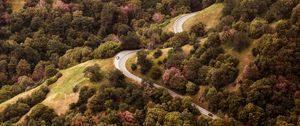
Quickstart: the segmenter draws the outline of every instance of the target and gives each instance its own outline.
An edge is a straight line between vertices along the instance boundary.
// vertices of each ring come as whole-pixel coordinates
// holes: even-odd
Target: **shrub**
[[[195,24],[191,29],[191,32],[196,34],[196,35],[201,37],[205,35],[206,34],[205,29],[205,25],[204,24],[200,22],[199,24]]]
[[[142,74],[146,74],[151,68],[152,67],[152,63],[150,59],[149,61],[147,58],[148,53],[145,51],[139,51],[137,54],[137,64],[141,66],[141,69],[140,70]]]
[[[98,64],[94,64],[93,66],[88,66],[90,67],[85,68],[84,73],[85,75],[84,76],[89,78],[91,80],[89,81],[95,82],[100,81],[102,78],[102,74],[101,76],[100,70],[101,70]]]
[[[262,35],[268,31],[269,27],[268,23],[265,19],[261,18],[256,18],[251,22],[249,32],[252,38],[258,38],[262,36]]]
[[[162,51],[160,49],[156,49],[153,55],[154,58],[158,58],[162,55]]]
[[[160,59],[157,63],[158,65],[162,65],[163,63]]]
[[[134,72],[137,68],[137,65],[135,64],[131,64],[131,68]]]
[[[61,77],[62,77],[62,74],[60,73],[58,73],[54,76],[56,77],[50,78],[48,79],[46,83],[48,86],[54,83]]]
[[[95,58],[99,59],[111,57],[117,53],[119,50],[120,52],[120,48],[121,44],[113,41],[110,41],[106,42],[102,44],[96,49],[95,49],[93,53],[94,57]]]
[[[74,86],[72,90],[73,90],[74,93],[77,93],[79,90],[79,86],[77,85],[75,86]]]
[[[246,33],[242,32],[239,32],[235,33],[235,34],[233,38],[233,44],[232,42],[234,50],[239,51],[239,52],[243,50],[249,46],[250,40],[250,39]]]
[[[189,81],[186,85],[186,93],[190,94],[188,95],[192,95],[196,94],[196,93],[198,89],[197,85]]]
[[[155,80],[157,80],[161,78],[162,74],[162,72],[159,67],[152,67],[151,71],[150,72],[150,77]]]
[[[122,83],[124,82],[123,81],[125,77],[124,76],[122,72],[118,70],[116,70],[109,72],[108,77],[109,81],[110,79],[111,84],[115,86],[116,87],[122,87],[126,85]]]
[[[56,69],[54,64],[49,64],[51,65],[46,66],[45,70],[46,72],[46,77],[52,77],[57,74],[58,70]]]

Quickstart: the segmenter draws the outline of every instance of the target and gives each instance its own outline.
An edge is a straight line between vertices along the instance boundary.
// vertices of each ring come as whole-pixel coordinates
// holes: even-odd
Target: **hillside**
[[[187,31],[192,27],[197,24],[202,23],[205,25],[206,25],[206,29],[214,28],[214,27],[218,25],[221,19],[222,15],[222,11],[224,7],[225,6],[221,3],[220,3],[209,6],[209,7],[202,10],[196,13],[196,15],[186,21],[183,26],[183,29]]]
[[[171,126],[300,126],[300,54],[299,50],[300,34],[300,4],[298,0],[123,0],[0,0],[0,126],[20,125],[25,126]]]

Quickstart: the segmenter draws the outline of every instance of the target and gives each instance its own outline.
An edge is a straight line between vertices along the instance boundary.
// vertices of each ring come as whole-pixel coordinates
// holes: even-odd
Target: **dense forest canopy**
[[[39,87],[39,89],[32,92],[31,97],[21,98],[0,112],[0,125],[10,125],[15,124],[27,126],[60,126],[64,125],[79,126],[99,125],[150,126],[231,126],[239,125],[256,126],[300,126],[300,4],[300,0],[26,0],[22,10],[12,10],[12,3],[8,0],[0,0],[0,104],[24,92]],[[53,108],[42,104],[52,86],[60,77],[64,76],[60,71],[90,60],[111,58],[121,50],[148,49],[139,51],[136,55],[136,63],[130,66],[133,71],[149,77],[144,79],[148,84],[142,88],[127,80],[119,70],[105,71],[97,64],[85,68],[83,74],[93,84],[73,87],[73,92],[78,94],[77,102],[70,104],[68,112],[61,114],[56,113]],[[192,28],[184,32],[175,34],[164,29],[175,18],[179,15],[203,10],[214,4],[223,4],[222,17],[215,28],[206,29],[205,22],[194,24]],[[213,120],[200,113],[191,103],[198,103],[204,101],[206,108],[221,118]],[[166,90],[152,87],[151,82],[160,82],[164,86],[184,96],[180,98],[173,98]],[[191,48],[187,53],[182,47],[189,44]],[[199,92],[203,92],[203,97],[198,98]],[[169,48],[168,52],[162,52],[163,48]]]

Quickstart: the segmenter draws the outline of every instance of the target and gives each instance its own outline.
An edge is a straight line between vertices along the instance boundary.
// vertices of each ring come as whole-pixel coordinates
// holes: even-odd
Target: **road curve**
[[[127,77],[139,83],[140,84],[142,83],[142,79],[139,77],[131,73],[127,70],[126,65],[127,60],[137,53],[140,50],[126,50],[128,51],[123,51],[119,53],[115,56],[114,62],[114,66],[119,70]],[[182,27],[184,22],[196,14],[197,13],[193,13],[189,14],[186,14],[180,17],[176,20],[174,24],[173,29],[175,33],[179,33],[183,31],[183,29]],[[191,104],[196,107],[200,112],[202,114],[212,119],[216,119],[220,118],[218,117],[207,110],[194,103]],[[172,97],[183,97],[183,96],[169,89],[164,87],[157,84],[153,84],[154,87],[158,88],[162,88],[168,91]]]
[[[175,33],[179,33],[184,31],[183,28],[183,24],[190,18],[196,15],[196,12],[193,13],[187,14],[185,14],[183,15],[178,18],[175,22],[173,26],[173,32]]]

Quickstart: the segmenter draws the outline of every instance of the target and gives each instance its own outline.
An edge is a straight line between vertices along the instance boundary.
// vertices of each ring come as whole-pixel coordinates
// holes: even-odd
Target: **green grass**
[[[214,27],[218,24],[219,24],[220,19],[222,15],[222,11],[224,7],[225,6],[221,3],[217,3],[219,4],[214,4],[207,8],[198,12],[197,13],[195,16],[187,20],[183,25],[183,27],[184,31],[188,31],[195,25],[200,23],[201,22],[206,25],[206,29],[209,29]]]
[[[78,87],[85,85],[93,86],[97,86],[99,84],[94,84],[89,81],[89,79],[84,77],[84,73],[83,72],[86,67],[91,66],[95,64],[98,64],[101,68],[102,73],[106,73],[114,68],[113,63],[113,58],[108,58],[110,59],[95,60],[91,60],[72,67],[64,70],[60,71],[63,75],[58,81],[50,86],[50,91],[47,96],[47,98],[42,102],[46,105],[52,108],[59,114],[64,114],[69,108],[69,104],[76,102],[78,99],[78,93],[74,93],[72,89],[76,86],[80,86]],[[109,81],[104,78],[101,82],[97,82],[100,83]]]
[[[70,68],[64,70],[60,70],[63,76],[57,80],[58,81],[49,86],[50,91],[47,96],[45,100],[42,103],[52,108],[59,114],[63,114],[69,109],[69,105],[72,103],[76,102],[78,99],[79,94],[73,92],[73,89],[76,85],[81,86],[86,85],[93,86],[97,86],[100,84],[95,84],[90,82],[87,77],[85,79],[83,72],[86,67],[93,65],[96,63],[101,67],[101,72],[105,73],[114,69],[113,62],[113,58],[108,58],[110,59],[92,60],[88,61],[74,66]],[[35,88],[28,91],[22,93],[0,104],[0,111],[3,111],[8,105],[13,104],[19,99],[21,98],[30,97],[32,93],[33,92],[41,87],[41,85],[46,85],[46,82]],[[104,83],[109,81],[105,77],[101,82],[97,82],[100,83]]]

